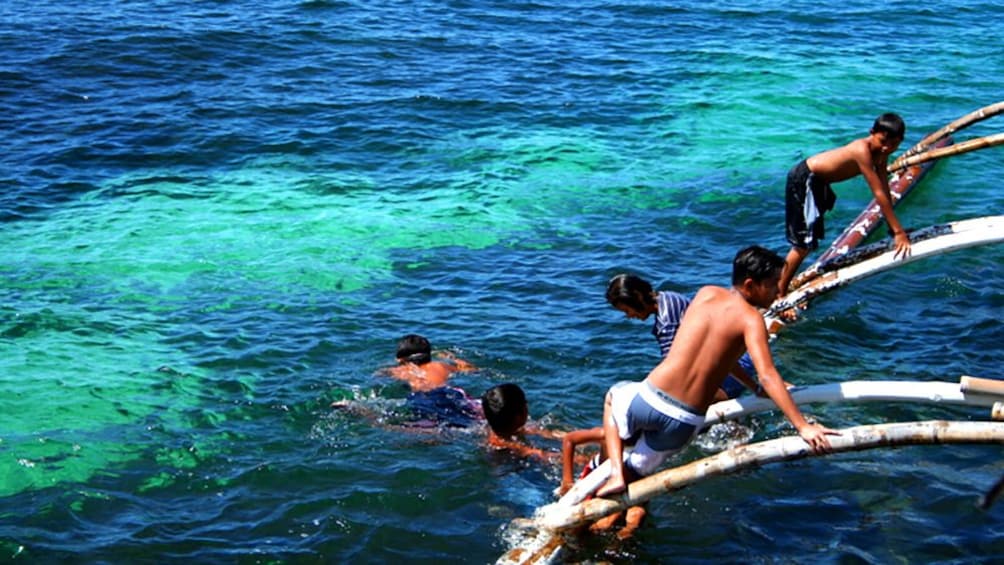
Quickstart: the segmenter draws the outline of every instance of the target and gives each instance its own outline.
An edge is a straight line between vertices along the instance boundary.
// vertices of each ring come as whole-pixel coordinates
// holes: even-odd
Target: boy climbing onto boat
[[[655,292],[649,282],[633,274],[618,274],[607,283],[606,298],[609,304],[629,318],[645,320],[654,314],[655,320],[652,329],[652,333],[658,343],[663,357],[667,356],[684,314],[691,301],[684,295],[670,291]],[[720,401],[738,397],[746,387],[759,396],[764,396],[763,391],[754,380],[755,372],[748,354],[744,354],[726,378],[714,400]]]
[[[862,174],[894,236],[896,256],[909,257],[911,245],[910,240],[893,210],[893,202],[889,187],[887,166],[889,157],[899,146],[905,136],[905,122],[896,113],[884,113],[875,120],[868,136],[854,140],[844,146],[828,150],[805,159],[793,167],[788,174],[786,185],[786,238],[791,245],[779,282],[779,298],[787,295],[789,284],[808,253],[818,247],[819,242],[825,235],[824,216],[834,205],[836,197],[830,185]]]
[[[758,246],[742,249],[733,260],[732,289],[712,286],[703,287],[696,295],[687,310],[668,354],[642,382],[619,382],[606,394],[603,418],[604,438],[611,463],[611,477],[597,492],[597,496],[607,496],[625,491],[628,480],[625,467],[641,476],[651,474],[668,456],[681,450],[691,441],[704,422],[704,415],[723,381],[744,351],[748,350],[765,392],[777,405],[810,447],[818,453],[831,450],[827,435],[840,435],[835,431],[807,421],[791,397],[771,359],[765,322],[757,308],[767,308],[778,295],[778,281],[784,262],[777,254]],[[637,436],[636,445],[626,461],[622,458],[624,442]]]

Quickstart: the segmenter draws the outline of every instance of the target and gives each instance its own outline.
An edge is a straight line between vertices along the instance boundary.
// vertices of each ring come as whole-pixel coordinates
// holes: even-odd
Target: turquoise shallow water
[[[616,380],[642,378],[658,358],[646,325],[624,319],[602,301],[606,279],[628,269],[678,292],[727,282],[732,254],[751,242],[783,251],[783,179],[801,157],[863,135],[876,115],[892,109],[908,120],[907,145],[965,113],[1001,99],[1004,45],[993,26],[1004,10],[994,3],[947,2],[934,9],[911,3],[679,3],[385,2],[92,2],[78,6],[45,0],[1,5],[0,124],[6,133],[0,184],[0,559],[33,562],[491,562],[504,551],[503,524],[550,500],[559,470],[484,450],[480,430],[406,434],[329,409],[330,402],[351,397],[383,414],[393,413],[407,391],[373,373],[391,361],[396,337],[417,331],[482,368],[455,381],[475,395],[499,381],[516,381],[528,392],[533,417],[558,430],[595,425],[603,392]],[[1001,505],[981,512],[972,503],[1003,472],[999,447],[921,447],[847,455],[766,468],[703,484],[651,504],[652,517],[633,543],[586,542],[571,559],[624,562],[992,562],[1004,555]],[[956,380],[961,373],[1000,378],[1004,247],[991,245],[936,257],[860,282],[822,300],[772,347],[787,380],[808,384],[850,379]],[[898,212],[909,227],[1002,212],[1003,153],[997,147],[943,161]],[[942,417],[984,418],[970,410],[870,406],[810,409],[829,426]],[[838,207],[827,217],[832,238],[867,202],[867,189],[860,179],[837,185]],[[775,414],[756,419],[759,438],[789,433]],[[1002,131],[999,117],[966,129],[959,140]]]

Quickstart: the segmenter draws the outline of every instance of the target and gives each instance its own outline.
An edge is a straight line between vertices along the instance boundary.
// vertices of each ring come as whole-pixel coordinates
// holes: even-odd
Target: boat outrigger
[[[609,478],[610,462],[602,463],[557,501],[539,508],[532,518],[518,518],[510,523],[505,533],[511,547],[497,562],[501,564],[549,564],[559,560],[565,544],[563,536],[579,526],[702,480],[768,464],[817,456],[799,436],[795,435],[734,447],[705,458],[659,472],[629,484],[625,492],[614,497],[586,499]],[[907,402],[989,408],[989,421],[958,421],[936,420],[857,426],[839,430],[841,434],[830,438],[833,453],[909,445],[960,444],[1004,444],[1004,380],[963,376],[958,382],[930,381],[856,381],[791,388],[792,397],[798,405],[841,402]],[[877,204],[873,201],[818,260],[793,280],[791,292],[765,312],[765,320],[773,335],[784,325],[780,313],[806,307],[815,298],[859,279],[927,257],[969,247],[1004,242],[1004,216],[990,216],[940,224],[911,232],[912,255],[897,259],[891,240],[858,247],[882,223]],[[1004,133],[953,145],[951,135],[973,123],[1004,112],[1004,100],[972,112],[924,138],[890,165],[890,187],[896,205],[911,191],[938,159],[1004,143]],[[705,418],[704,427],[777,408],[769,398],[743,397],[710,405]],[[981,506],[988,507],[1004,488],[1004,476],[981,499]]]
[[[703,480],[773,463],[791,461],[817,456],[798,435],[730,448],[711,456],[677,467],[662,471],[629,484],[626,492],[617,497],[585,499],[609,478],[610,462],[604,462],[557,501],[538,509],[532,519],[517,519],[509,524],[507,537],[515,543],[496,563],[508,565],[542,565],[556,562],[563,550],[565,533],[600,518]],[[832,454],[888,447],[911,445],[968,444],[1004,444],[1004,380],[962,376],[959,382],[929,381],[856,381],[794,388],[790,392],[798,405],[843,402],[916,402],[939,405],[961,405],[988,408],[991,421],[953,421],[939,420],[894,423],[852,427],[839,430],[841,435],[831,437]],[[713,404],[707,412],[705,427],[776,408],[771,400],[757,397],[746,397]],[[1004,478],[980,501],[983,506],[988,506],[1004,486]]]

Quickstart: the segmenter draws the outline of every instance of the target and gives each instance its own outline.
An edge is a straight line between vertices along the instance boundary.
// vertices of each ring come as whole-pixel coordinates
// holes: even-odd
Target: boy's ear
[[[744,279],[741,285],[742,290],[747,294],[753,291],[756,284],[753,279],[748,277],[749,278]]]

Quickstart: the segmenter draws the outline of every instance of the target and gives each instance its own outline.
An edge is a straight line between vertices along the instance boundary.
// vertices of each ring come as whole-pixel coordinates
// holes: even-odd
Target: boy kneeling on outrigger
[[[681,450],[691,441],[704,422],[704,415],[729,372],[745,350],[749,352],[763,388],[814,451],[822,453],[831,450],[827,435],[840,435],[837,431],[807,421],[793,400],[771,359],[767,331],[762,314],[756,309],[769,307],[778,294],[778,284],[784,261],[776,254],[756,245],[739,251],[733,262],[732,289],[707,285],[697,293],[687,310],[668,354],[642,382],[622,382],[613,386],[606,395],[603,418],[604,438],[611,463],[611,477],[595,494],[602,497],[624,492],[627,484],[623,454],[624,441],[637,436],[637,443],[625,463],[641,477],[653,473],[668,456]]]

